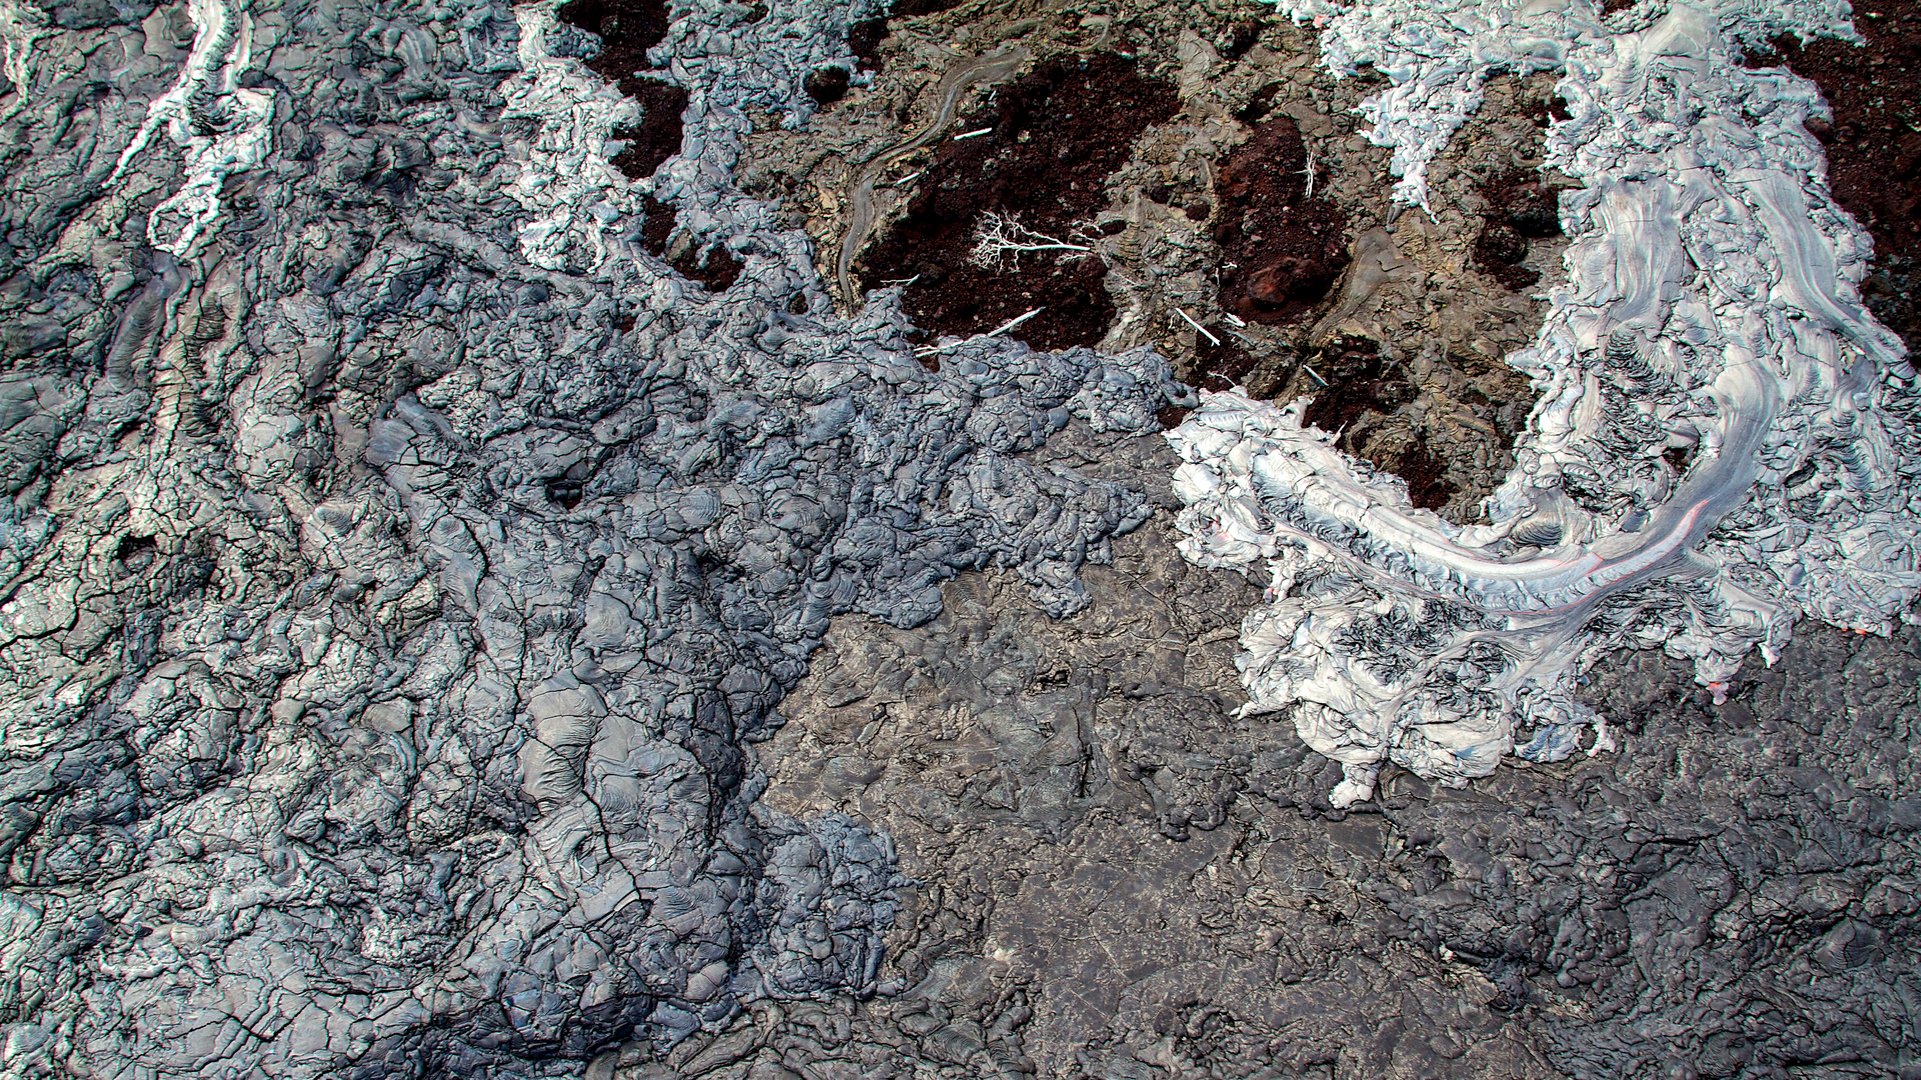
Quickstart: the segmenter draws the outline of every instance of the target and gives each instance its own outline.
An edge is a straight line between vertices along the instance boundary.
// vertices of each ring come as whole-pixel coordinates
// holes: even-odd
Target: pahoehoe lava
[[[0,1],[0,1074],[8,1077],[563,1078],[1482,1076],[1921,1076],[1921,783],[1916,774],[1921,409],[1915,396],[1913,4],[1667,0],[1161,0],[1064,6],[1036,0],[467,0],[408,6],[353,0]]]

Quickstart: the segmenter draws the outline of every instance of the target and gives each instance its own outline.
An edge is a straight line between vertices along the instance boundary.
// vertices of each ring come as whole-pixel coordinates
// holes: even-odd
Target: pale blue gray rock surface
[[[684,3],[654,63],[689,92],[683,153],[638,185],[608,168],[612,128],[647,118],[579,64],[596,43],[553,22],[551,3],[0,2],[0,731],[0,1076],[516,1077],[881,1075],[1334,1076],[1919,1075],[1914,942],[1921,922],[1912,643],[1801,633],[1775,671],[1748,667],[1716,707],[1651,651],[1599,657],[1586,688],[1554,681],[1554,707],[1618,718],[1620,754],[1507,771],[1457,791],[1389,769],[1364,809],[1329,802],[1339,770],[1277,718],[1235,716],[1234,625],[1259,588],[1180,561],[1156,409],[1190,399],[1153,353],[1038,355],[998,339],[954,345],[924,366],[886,294],[851,319],[835,313],[808,239],[734,185],[753,125],[807,123],[807,73],[848,59],[845,34],[867,5]],[[1890,613],[1906,587],[1896,566],[1863,596],[1819,577],[1898,525],[1873,444],[1902,414],[1875,388],[1848,444],[1790,398],[1755,459],[1795,522],[1841,550],[1762,548],[1738,511],[1704,541],[1716,589],[1642,597],[1652,610],[1706,612],[1701,641],[1725,679],[1744,645],[1725,590],[1766,598],[1806,559],[1796,604],[1845,625]],[[1648,432],[1715,430],[1708,380],[1680,344],[1671,267],[1636,267],[1634,342],[1563,296],[1539,360]],[[1767,277],[1786,298],[1754,333],[1811,350],[1823,392],[1854,376],[1826,335],[1850,320],[1856,250],[1818,213],[1771,237],[1818,225],[1832,278]],[[1477,633],[1467,617],[1404,619],[1410,565],[1355,542],[1395,579],[1327,656],[1327,671],[1394,658],[1411,637]],[[1392,484],[1350,475],[1317,438],[1285,431],[1303,482],[1289,507],[1379,527]],[[744,272],[718,294],[675,273],[639,243],[649,193],[703,246],[725,245]],[[1508,523],[1506,537],[1543,548],[1623,519],[1576,502]],[[1591,221],[1644,204],[1702,207],[1686,183],[1574,199]],[[1679,489],[1635,464],[1592,492],[1656,508]],[[1544,476],[1601,452],[1574,437],[1523,452]],[[1600,228],[1576,263],[1590,285],[1623,234]],[[1813,101],[1785,82],[1768,124],[1789,125]],[[1653,11],[1624,16],[1622,42],[1648,42]],[[1685,285],[1753,301],[1735,275]],[[1444,77],[1426,99],[1444,120],[1460,105]],[[1321,602],[1348,585],[1323,576],[1301,595]],[[1755,246],[1777,271],[1808,254]],[[1463,692],[1464,717],[1504,704]]]
[[[107,13],[87,30],[9,30],[7,290],[5,661],[4,1069],[11,1075],[206,1076],[569,1075],[600,1047],[632,1037],[668,1045],[757,997],[871,991],[900,883],[889,840],[840,816],[798,822],[753,807],[761,781],[744,745],[777,727],[777,704],[833,615],[855,610],[909,626],[935,614],[942,580],[982,565],[1013,568],[1057,615],[1086,602],[1074,571],[1147,514],[1138,493],[1019,458],[1074,417],[1101,430],[1146,431],[1174,388],[1153,354],[1041,356],[1000,340],[949,349],[937,374],[917,363],[885,296],[852,321],[832,314],[804,237],[780,231],[729,179],[750,106],[804,116],[800,79],[843,51],[845,13],[798,5],[754,26],[723,3],[684,10],[663,50],[691,97],[684,146],[653,186],[703,242],[728,244],[746,271],[725,295],[710,295],[636,247],[639,196],[604,165],[610,128],[635,108],[546,44],[551,6],[194,3]],[[29,7],[9,4],[10,27],[38,26]]]

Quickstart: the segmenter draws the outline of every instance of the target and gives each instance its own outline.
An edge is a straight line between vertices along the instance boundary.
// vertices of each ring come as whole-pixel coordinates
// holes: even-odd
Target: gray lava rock
[[[667,1046],[757,1000],[872,989],[900,883],[890,841],[843,817],[797,821],[754,805],[763,782],[743,748],[781,723],[774,710],[833,616],[853,610],[909,626],[939,611],[939,583],[968,568],[1007,566],[1059,615],[1086,603],[1074,571],[1147,515],[1138,493],[1020,458],[1070,421],[1143,432],[1176,389],[1156,356],[1039,355],[998,339],[948,349],[938,374],[917,363],[891,295],[851,319],[831,315],[806,243],[730,183],[749,105],[805,117],[804,75],[844,51],[845,11],[787,10],[749,30],[726,4],[682,11],[663,62],[692,93],[682,151],[652,188],[706,244],[726,244],[745,268],[724,294],[709,294],[640,249],[639,194],[605,172],[612,126],[637,110],[579,66],[580,41],[548,43],[552,5],[211,4],[145,9],[79,5],[48,22],[9,4],[19,84],[0,103],[7,158],[4,379],[0,381],[5,749],[0,761],[0,1070],[12,1075],[574,1076],[600,1048],[632,1038]]]

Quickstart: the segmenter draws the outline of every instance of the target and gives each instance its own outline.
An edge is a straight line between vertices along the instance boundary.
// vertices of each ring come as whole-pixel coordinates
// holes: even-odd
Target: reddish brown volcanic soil
[[[673,269],[683,277],[699,283],[711,292],[723,292],[732,286],[743,268],[737,258],[721,244],[715,244],[703,252],[690,245],[676,256],[668,257],[678,224],[678,215],[674,207],[649,195],[644,198],[644,216],[641,234],[641,247],[656,257],[668,260]]]
[[[1023,253],[997,269],[973,264],[978,226],[989,212],[1011,217],[1032,232],[1079,244],[1107,199],[1106,178],[1125,162],[1135,141],[1148,126],[1172,118],[1179,104],[1170,86],[1139,74],[1133,60],[1104,53],[1084,61],[1069,57],[1049,59],[998,93],[995,106],[955,123],[957,135],[988,128],[987,134],[942,142],[903,218],[866,251],[859,266],[863,290],[911,278],[902,306],[918,326],[938,334],[966,335],[986,332],[1034,309],[1043,309],[1011,335],[1045,350],[1097,344],[1117,313],[1103,285],[1107,267],[1093,252],[1049,251]]]
[[[1457,492],[1456,486],[1444,478],[1445,466],[1420,434],[1393,454],[1365,454],[1362,422],[1371,416],[1385,417],[1413,401],[1417,393],[1404,372],[1393,371],[1381,355],[1378,343],[1360,338],[1340,338],[1329,343],[1308,360],[1308,366],[1325,385],[1317,387],[1304,417],[1308,423],[1323,430],[1340,434],[1336,444],[1349,453],[1370,458],[1376,466],[1392,472],[1406,482],[1413,505],[1425,509],[1440,509]]]
[[[1520,264],[1529,252],[1530,241],[1561,235],[1556,192],[1533,170],[1510,170],[1481,185],[1480,192],[1488,205],[1481,234],[1474,247],[1476,265],[1510,290],[1519,291],[1536,285],[1541,273]]]
[[[585,64],[639,104],[643,115],[640,124],[613,129],[611,136],[627,144],[610,162],[631,180],[645,180],[680,149],[683,135],[682,115],[689,101],[686,89],[661,79],[647,59],[646,52],[666,38],[672,15],[666,0],[571,0],[556,11],[557,20],[600,36],[603,50]],[[737,259],[720,244],[703,251],[690,245],[669,261],[675,271],[711,291],[724,291],[736,281],[742,268]],[[648,195],[644,201],[645,214],[641,234],[642,247],[655,256],[667,259],[678,222],[675,208]]]
[[[630,179],[647,179],[669,158],[680,151],[683,129],[682,113],[688,104],[688,93],[678,85],[652,80],[628,79],[623,82],[623,88],[640,103],[644,119],[637,125],[618,128],[611,132],[613,138],[626,141],[627,145],[611,159],[611,163]]]
[[[666,0],[572,0],[555,11],[558,21],[598,35],[602,40],[602,52],[585,65],[618,85],[622,92],[631,94],[635,73],[652,67],[646,56],[647,51],[664,40],[669,29],[671,14]]]
[[[1273,325],[1295,321],[1323,299],[1348,263],[1344,214],[1328,197],[1309,194],[1310,164],[1299,128],[1291,117],[1281,116],[1264,123],[1220,168],[1216,188],[1221,203],[1213,232],[1222,249],[1221,299],[1224,307],[1246,320]]]
[[[1911,350],[1921,354],[1921,159],[1921,4],[1913,0],[1864,0],[1856,5],[1854,25],[1866,40],[1865,47],[1825,39],[1803,47],[1792,39],[1777,40],[1774,53],[1754,56],[1750,62],[1759,65],[1785,62],[1793,71],[1816,82],[1834,110],[1833,124],[1810,124],[1810,129],[1825,145],[1829,161],[1829,179],[1835,197],[1873,236],[1876,252],[1863,291],[1867,305],[1880,320],[1902,336]]]

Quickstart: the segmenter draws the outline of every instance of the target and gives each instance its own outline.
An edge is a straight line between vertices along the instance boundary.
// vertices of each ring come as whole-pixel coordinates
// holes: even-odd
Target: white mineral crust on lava
[[[238,79],[252,64],[253,21],[244,0],[190,0],[188,11],[196,34],[185,66],[173,87],[150,104],[144,124],[121,154],[113,177],[116,181],[131,162],[146,151],[152,136],[163,127],[185,153],[185,178],[176,192],[152,210],[148,220],[153,246],[183,259],[195,253],[221,212],[219,191],[229,175],[259,167],[272,145],[273,96],[268,90],[239,86]]]
[[[48,21],[44,12],[19,0],[0,0],[0,74],[17,94],[16,102],[23,102],[31,90],[31,68],[29,62],[35,42],[46,34]]]
[[[1243,621],[1241,667],[1252,714],[1291,711],[1303,739],[1344,767],[1336,804],[1369,798],[1384,761],[1452,785],[1491,772],[1506,753],[1547,761],[1611,745],[1605,723],[1576,699],[1578,676],[1597,655],[1626,645],[1657,646],[1694,662],[1698,679],[1718,696],[1751,648],[1771,662],[1798,617],[1881,634],[1907,613],[1917,587],[1914,376],[1899,340],[1864,311],[1858,290],[1872,242],[1829,194],[1823,154],[1802,123],[1827,113],[1814,85],[1781,68],[1744,69],[1739,50],[1777,34],[1854,37],[1844,3],[1673,5],[1657,18],[1644,4],[1604,19],[1590,2],[1386,0],[1342,10],[1310,0],[1282,10],[1322,26],[1324,59],[1339,74],[1369,63],[1393,83],[1365,106],[1376,142],[1393,148],[1400,201],[1426,206],[1425,166],[1475,107],[1490,74],[1558,70],[1570,117],[1550,127],[1545,163],[1585,185],[1562,196],[1567,279],[1552,290],[1537,342],[1508,356],[1539,393],[1513,472],[1486,502],[1487,523],[1461,527],[1411,505],[1403,483],[1335,450],[1330,436],[1302,424],[1302,401],[1285,407],[1219,392],[1168,437],[1184,460],[1175,477],[1185,554],[1198,564],[1272,575],[1265,602]],[[1662,455],[1678,448],[1691,460],[1678,472]]]
[[[640,120],[640,110],[601,78],[572,59],[552,55],[547,38],[558,26],[553,4],[533,2],[514,7],[519,34],[517,53],[523,71],[506,84],[504,118],[532,122],[532,136],[516,149],[522,170],[506,191],[536,218],[519,230],[518,239],[523,256],[542,269],[564,272],[599,266],[608,256],[608,230],[624,216],[639,213],[640,195],[621,182],[604,151],[608,133],[618,125]]]

